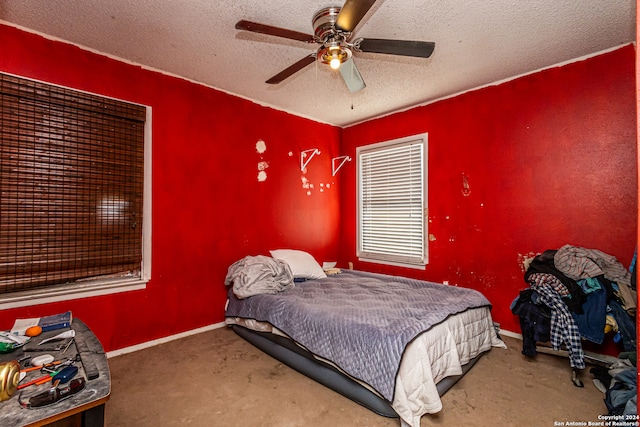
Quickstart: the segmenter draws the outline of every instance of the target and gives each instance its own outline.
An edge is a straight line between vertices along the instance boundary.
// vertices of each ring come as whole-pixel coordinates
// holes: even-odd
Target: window
[[[361,260],[423,269],[428,259],[427,246],[425,240],[427,229],[425,220],[426,214],[427,186],[426,173],[427,133],[405,138],[361,147],[357,149],[358,171],[358,230],[357,235],[358,243],[357,256]]]
[[[87,292],[142,283],[146,277],[143,267],[143,200],[145,185],[145,132],[147,111],[145,107],[0,73],[0,304],[29,305],[24,301],[57,295],[64,299],[79,292]]]

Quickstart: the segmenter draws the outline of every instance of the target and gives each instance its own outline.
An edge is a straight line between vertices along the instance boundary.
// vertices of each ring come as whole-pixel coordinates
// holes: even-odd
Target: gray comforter
[[[256,256],[247,256],[236,262],[229,267],[225,281],[225,285],[232,285],[234,294],[239,298],[245,298],[259,294],[274,294],[294,287],[293,275],[288,264],[284,261],[261,255]]]
[[[268,322],[284,332],[315,354],[334,362],[350,375],[372,386],[389,401],[393,400],[395,379],[405,347],[418,335],[444,320],[449,316],[475,307],[490,306],[489,302],[479,291],[410,279],[355,271],[344,271],[340,274],[322,279],[306,281],[289,290],[273,295],[257,295],[241,300],[230,291],[226,316],[254,319]]]

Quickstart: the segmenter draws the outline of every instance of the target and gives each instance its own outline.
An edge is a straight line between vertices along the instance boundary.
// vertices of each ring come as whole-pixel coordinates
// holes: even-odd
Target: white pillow
[[[294,278],[314,279],[325,278],[327,277],[324,271],[314,258],[309,253],[299,250],[281,249],[270,251],[272,258],[279,259],[285,261],[291,268]]]

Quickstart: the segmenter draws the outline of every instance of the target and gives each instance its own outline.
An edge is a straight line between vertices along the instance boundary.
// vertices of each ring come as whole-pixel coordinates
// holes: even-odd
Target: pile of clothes
[[[614,340],[622,345],[624,350],[617,362],[606,368],[592,368],[591,373],[595,375],[594,383],[605,395],[605,402],[611,415],[636,414],[637,408],[636,325],[635,319],[637,298],[636,287],[636,255],[628,270],[612,256],[595,249],[566,245],[557,250],[548,250],[530,260],[526,268],[524,279],[530,288],[522,290],[511,306],[512,312],[519,317],[523,336],[523,354],[529,356],[536,355],[536,342],[550,342],[553,349],[559,351],[564,344],[569,353],[570,364],[574,371],[585,368],[584,355],[581,339],[588,340],[597,344],[602,344],[605,334],[610,331],[615,332]]]
[[[585,369],[581,338],[601,345],[606,331],[615,331],[616,338],[627,352],[636,351],[636,327],[635,319],[637,298],[634,275],[612,256],[598,250],[566,245],[557,250],[548,250],[532,259],[527,266],[524,278],[529,287],[521,292],[511,305],[512,312],[519,316],[523,337],[523,355],[532,356],[536,354],[535,342],[550,342],[554,350],[559,350],[564,344],[569,352],[571,366],[576,369]]]
[[[604,400],[610,415],[637,415],[637,352],[622,352],[616,362],[606,368],[602,367],[594,367],[590,371],[594,376],[594,385],[606,395]]]

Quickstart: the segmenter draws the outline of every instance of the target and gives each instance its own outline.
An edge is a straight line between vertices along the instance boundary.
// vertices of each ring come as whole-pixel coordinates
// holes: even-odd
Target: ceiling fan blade
[[[274,76],[265,82],[271,84],[277,84],[281,82],[295,73],[301,70],[312,63],[316,60],[315,54],[313,54],[305,57]]]
[[[275,36],[290,39],[301,41],[309,43],[313,43],[316,41],[314,36],[299,32],[267,25],[244,20],[241,20],[236,23],[235,27],[236,29]]]
[[[344,81],[350,92],[354,93],[364,89],[366,85],[354,62],[353,57],[340,65],[339,69]]]
[[[420,57],[427,58],[431,56],[435,47],[435,43],[433,42],[394,40],[382,39],[359,39],[354,42],[354,49],[359,51],[366,52],[389,54],[407,56]]]
[[[336,27],[344,31],[352,32],[365,15],[377,0],[346,0],[339,13],[336,22]]]

